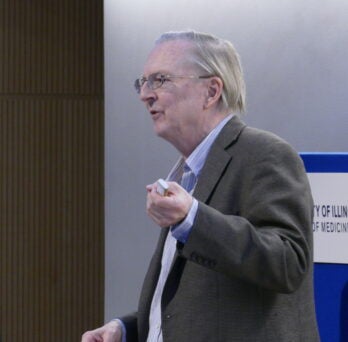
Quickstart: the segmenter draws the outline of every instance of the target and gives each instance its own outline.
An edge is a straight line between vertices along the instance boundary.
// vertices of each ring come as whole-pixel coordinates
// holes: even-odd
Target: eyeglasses
[[[191,76],[168,75],[166,75],[159,73],[150,74],[147,78],[143,76],[135,81],[134,86],[138,94],[139,94],[143,85],[147,82],[147,86],[152,90],[154,90],[160,88],[164,83],[165,82],[173,78],[177,78],[196,79],[203,79],[212,77],[212,75],[198,76],[191,75]]]

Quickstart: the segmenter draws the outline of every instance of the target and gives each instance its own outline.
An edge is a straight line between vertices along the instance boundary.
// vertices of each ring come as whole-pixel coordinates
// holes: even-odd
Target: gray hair
[[[220,100],[220,105],[222,109],[226,109],[234,111],[245,112],[245,84],[239,56],[231,42],[217,37],[213,35],[194,31],[171,31],[163,34],[155,41],[156,45],[169,41],[176,40],[185,40],[193,43],[193,62],[209,74],[219,77],[223,83],[223,89],[222,96]]]

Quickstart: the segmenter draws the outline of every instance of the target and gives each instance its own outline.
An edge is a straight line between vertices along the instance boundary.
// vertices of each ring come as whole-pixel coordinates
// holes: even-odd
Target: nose
[[[147,82],[145,82],[140,89],[139,98],[140,96],[141,101],[145,102],[152,101],[157,98],[157,96],[155,92],[147,85]]]

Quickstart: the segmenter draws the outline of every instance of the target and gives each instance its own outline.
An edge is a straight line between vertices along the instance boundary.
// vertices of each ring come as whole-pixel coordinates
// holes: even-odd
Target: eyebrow
[[[165,75],[170,75],[174,74],[172,72],[164,71],[159,71],[155,72],[152,72],[148,74],[148,76],[156,74]],[[145,77],[144,74],[140,77]]]

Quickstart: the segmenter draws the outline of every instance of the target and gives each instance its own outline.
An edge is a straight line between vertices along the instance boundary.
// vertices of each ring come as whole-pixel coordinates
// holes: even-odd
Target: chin
[[[154,127],[154,131],[156,135],[160,137],[165,138],[166,134],[166,128],[162,125],[159,123],[155,123],[153,129]]]
[[[167,136],[164,132],[155,130],[155,132],[157,136],[166,140],[168,140],[167,137]]]

